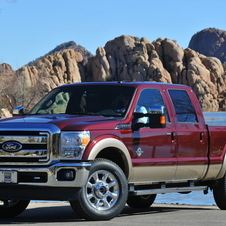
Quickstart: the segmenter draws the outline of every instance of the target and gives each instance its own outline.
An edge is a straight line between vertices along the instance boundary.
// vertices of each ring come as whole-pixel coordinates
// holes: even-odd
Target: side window
[[[185,90],[168,90],[170,96],[172,100],[176,114],[177,120],[178,122],[183,123],[189,122],[190,123],[195,123],[199,121],[197,121],[197,117],[195,111],[195,110],[188,94]]]
[[[141,93],[136,106],[135,111],[136,112],[147,113],[147,111],[150,106],[157,105],[161,105],[165,106],[162,96],[159,90],[157,89],[143,89]],[[167,121],[169,121],[168,118],[167,116]]]

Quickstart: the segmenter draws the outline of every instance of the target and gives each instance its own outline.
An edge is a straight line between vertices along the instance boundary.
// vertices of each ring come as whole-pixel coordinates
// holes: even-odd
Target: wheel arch
[[[219,174],[218,174],[216,179],[220,179],[223,178],[226,173],[226,154],[225,152],[224,158],[221,169],[220,170]]]
[[[93,142],[95,143],[94,145],[89,152],[88,157],[87,155],[87,160],[93,160],[97,158],[102,158],[110,160],[118,165],[122,170],[124,172],[127,179],[128,181],[131,177],[132,167],[132,163],[130,155],[128,150],[124,143],[122,141],[115,138],[107,138],[97,141],[99,142]]]

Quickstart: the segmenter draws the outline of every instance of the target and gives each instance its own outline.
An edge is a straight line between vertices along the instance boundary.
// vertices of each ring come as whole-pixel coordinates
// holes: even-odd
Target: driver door
[[[176,145],[175,128],[174,124],[170,122],[169,117],[167,117],[167,123],[165,128],[150,128],[144,124],[144,126],[137,130],[133,131],[133,152],[134,150],[133,166],[135,167],[135,171],[143,181],[145,179],[148,181],[156,182],[163,181],[169,181],[173,179],[175,175],[176,171],[177,164],[176,151],[177,150]],[[137,105],[137,106],[141,106],[147,109],[149,106],[156,105],[162,105],[166,107],[160,89],[156,88],[151,89],[150,88],[141,90]]]

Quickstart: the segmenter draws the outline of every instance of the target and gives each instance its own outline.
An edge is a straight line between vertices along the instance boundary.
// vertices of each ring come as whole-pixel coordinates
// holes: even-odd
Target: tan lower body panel
[[[130,181],[130,183],[141,184],[149,184],[159,182],[175,182],[197,180],[201,180],[205,178],[205,180],[210,179],[216,179],[216,177],[220,171],[221,167],[221,165],[212,165],[209,169],[207,174],[208,165],[181,165],[179,166],[143,166],[133,167],[133,171],[132,175],[133,175]]]

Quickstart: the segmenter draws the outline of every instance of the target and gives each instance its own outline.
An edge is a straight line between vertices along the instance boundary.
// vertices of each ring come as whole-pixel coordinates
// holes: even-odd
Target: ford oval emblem
[[[2,149],[7,152],[17,152],[21,150],[22,148],[22,144],[18,142],[14,141],[7,141],[8,142],[4,142],[2,145]]]

